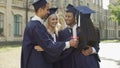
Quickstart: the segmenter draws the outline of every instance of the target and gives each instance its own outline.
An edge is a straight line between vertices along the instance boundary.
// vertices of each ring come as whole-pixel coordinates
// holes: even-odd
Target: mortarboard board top
[[[69,5],[65,8],[69,9],[73,8],[74,10],[74,6],[70,4],[67,4]]]
[[[80,6],[76,7],[77,10],[83,14],[88,14],[95,13],[95,11],[86,6]]]
[[[76,9],[73,5],[69,4],[68,5],[66,8],[67,8],[66,12],[71,12],[75,13],[75,16],[77,14],[77,10]]]
[[[53,14],[57,11],[58,8],[50,8],[49,11],[49,13],[50,11],[49,16]]]

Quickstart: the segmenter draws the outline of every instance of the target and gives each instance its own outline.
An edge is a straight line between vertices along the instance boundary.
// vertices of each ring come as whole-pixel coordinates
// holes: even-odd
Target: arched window
[[[18,15],[14,15],[14,36],[21,36],[22,34],[22,16],[17,14]]]
[[[4,36],[4,14],[2,13],[0,13],[0,36]]]

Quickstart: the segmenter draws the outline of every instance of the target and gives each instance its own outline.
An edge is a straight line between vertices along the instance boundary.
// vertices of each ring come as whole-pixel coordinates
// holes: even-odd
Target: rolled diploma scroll
[[[77,26],[74,26],[73,29],[73,38],[77,38],[77,31],[76,30]]]

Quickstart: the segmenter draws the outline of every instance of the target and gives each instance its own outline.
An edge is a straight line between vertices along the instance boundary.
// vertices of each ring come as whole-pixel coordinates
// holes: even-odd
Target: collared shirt
[[[51,32],[48,28],[47,30],[50,34],[55,42],[56,42],[56,34]]]
[[[77,24],[75,24],[72,28],[72,33],[73,31],[72,35],[73,33],[73,37],[77,37],[77,33],[76,28],[77,30]]]
[[[43,19],[42,19],[36,15],[30,20],[37,20],[40,21],[43,25],[44,20],[43,22]]]
[[[66,27],[70,28],[69,32],[70,30],[70,34],[71,32],[75,32],[77,27],[77,25],[76,23],[73,27],[68,26]],[[75,33],[71,33],[73,34]],[[71,30],[72,30],[73,31],[71,31]],[[76,33],[77,35],[77,32]]]

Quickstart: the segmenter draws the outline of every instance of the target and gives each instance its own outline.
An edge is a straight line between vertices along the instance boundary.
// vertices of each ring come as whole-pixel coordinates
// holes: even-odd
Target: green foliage
[[[110,4],[109,7],[110,10],[112,14],[111,13],[110,19],[116,22],[120,23],[120,0],[118,0],[117,3],[113,4]]]

